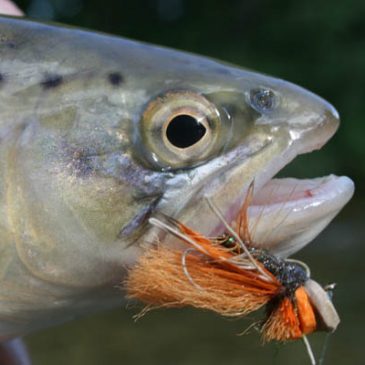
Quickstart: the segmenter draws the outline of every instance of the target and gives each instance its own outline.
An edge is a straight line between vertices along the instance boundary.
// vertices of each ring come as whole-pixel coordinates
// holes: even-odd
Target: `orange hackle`
[[[125,284],[129,298],[138,299],[148,304],[147,310],[156,307],[180,307],[189,305],[198,308],[211,310],[225,316],[243,316],[269,303],[268,315],[261,328],[264,341],[276,340],[283,341],[297,339],[315,330],[317,326],[314,311],[304,287],[300,286],[289,293],[283,283],[274,275],[257,259],[247,249],[252,243],[248,225],[248,208],[253,196],[253,182],[249,188],[237,218],[235,247],[225,247],[225,235],[218,239],[211,239],[170,217],[163,216],[167,224],[155,219],[155,224],[179,237],[187,246],[186,250],[176,247],[168,247],[162,244],[150,246],[140,258],[136,265],[130,270]]]
[[[263,337],[264,341],[277,340],[282,341],[298,339],[307,334],[314,332],[317,328],[317,324],[314,311],[304,287],[302,286],[297,288],[294,294],[295,300],[286,296],[280,300],[269,316],[263,327]]]
[[[284,341],[301,338],[302,334],[298,317],[297,317],[294,305],[291,299],[287,297],[283,297],[280,301],[276,307],[271,313],[268,318],[263,327],[263,338],[264,342],[273,340]]]
[[[228,260],[235,255],[219,246],[212,245],[211,241],[198,233],[179,223],[180,230],[192,238],[202,249],[187,253],[161,245],[149,248],[130,273],[126,284],[130,298],[135,298],[143,301],[153,306],[176,307],[190,305],[199,308],[209,309],[225,316],[241,316],[258,309],[267,303],[280,290],[281,284],[270,272],[264,269],[273,280],[269,281],[261,277],[253,270],[242,269]]]

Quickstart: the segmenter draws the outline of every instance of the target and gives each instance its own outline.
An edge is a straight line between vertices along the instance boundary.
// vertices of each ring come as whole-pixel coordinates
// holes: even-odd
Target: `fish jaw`
[[[161,210],[167,214],[171,215],[197,230],[210,236],[216,236],[225,231],[224,224],[213,214],[204,198],[210,198],[223,213],[227,222],[233,225],[247,193],[250,184],[254,182],[254,198],[248,210],[249,220],[249,228],[254,246],[267,249],[282,258],[292,255],[314,239],[329,223],[350,199],[354,190],[353,182],[348,177],[337,177],[333,175],[321,178],[300,180],[296,179],[272,179],[275,175],[298,155],[319,149],[332,137],[339,125],[339,115],[333,106],[321,98],[294,85],[282,81],[280,87],[289,93],[298,92],[301,99],[294,100],[289,108],[293,117],[288,119],[271,115],[263,115],[256,120],[257,133],[253,132],[245,143],[224,156],[214,160],[202,167],[192,176],[187,175],[169,182],[179,186],[177,195],[175,190],[171,188],[170,196],[165,196]],[[175,238],[164,238],[163,242],[173,244]],[[188,203],[181,201],[181,195]],[[177,210],[179,206],[184,208]]]
[[[295,253],[313,240],[332,220],[352,197],[354,190],[354,185],[351,179],[345,176],[329,175],[321,178],[307,179],[302,180],[290,178],[276,179],[269,180],[256,196],[248,209],[249,223],[249,228],[255,247],[267,249],[277,256],[285,258]],[[279,196],[281,200],[275,201]],[[269,200],[274,197],[274,201]]]

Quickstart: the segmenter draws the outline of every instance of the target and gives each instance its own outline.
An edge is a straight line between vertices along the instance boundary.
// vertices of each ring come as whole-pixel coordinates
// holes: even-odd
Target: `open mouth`
[[[331,175],[312,179],[274,178],[277,173],[300,153],[311,152],[312,148],[298,152],[292,149],[287,150],[278,158],[273,159],[254,176],[254,194],[247,211],[248,219],[248,228],[254,247],[266,249],[278,257],[285,258],[298,251],[314,239],[331,221],[351,198],[354,190],[354,184],[348,177]],[[228,224],[234,227],[243,202],[247,194],[248,184],[253,181],[246,181],[244,188],[241,183],[244,177],[238,167],[238,172],[233,176],[241,187],[240,191],[235,189],[236,193],[232,193],[230,186],[232,179],[228,178],[228,190],[216,192],[222,186],[217,179],[218,185],[211,184],[204,190],[203,195],[210,198],[213,203],[221,210]],[[223,222],[218,219],[209,208],[207,202],[195,199],[196,204],[202,204],[191,209],[195,214],[192,218],[177,216],[176,219],[202,233],[212,237],[219,236],[226,230]],[[206,217],[207,226],[203,226]],[[323,144],[327,141],[323,140]]]
[[[273,160],[261,171],[254,178],[254,195],[248,208],[248,226],[253,246],[270,250],[274,255],[285,258],[298,251],[314,239],[333,219],[352,197],[354,190],[354,185],[351,179],[345,176],[330,175],[322,177],[310,179],[282,178],[273,178],[276,174],[299,154],[308,153],[323,146],[333,133],[329,133],[321,138],[314,144],[303,144],[299,152],[292,147],[278,159]],[[224,213],[227,222],[233,226],[237,217],[243,201],[247,192],[247,187],[243,195],[233,198],[230,207]],[[225,230],[223,224],[218,224],[211,232],[212,236],[220,234]]]
[[[292,146],[280,155],[272,159],[254,174],[254,194],[247,211],[248,219],[248,228],[253,246],[269,250],[273,254],[279,257],[285,258],[298,251],[314,239],[332,220],[352,197],[354,190],[354,184],[348,177],[331,175],[314,179],[273,178],[276,174],[299,154],[310,152],[321,147],[330,137],[329,133],[317,146],[304,146],[299,152]],[[194,197],[192,205],[185,216],[171,214],[171,216],[188,226],[210,237],[216,237],[226,231],[224,223],[213,214],[203,196],[209,198],[220,209],[228,224],[235,228],[237,218],[242,207],[242,203],[247,195],[247,189],[252,180],[245,179],[245,173],[239,163],[223,185],[218,179],[214,179],[212,184],[204,185],[203,193],[198,200]],[[163,242],[167,242],[164,234],[160,231],[160,238]],[[232,160],[239,162],[241,158],[236,155]],[[167,243],[177,242],[170,236]]]
[[[352,180],[345,176],[339,177],[334,175],[330,175],[325,177],[303,180],[292,178],[271,179],[256,193],[248,209],[249,227],[252,239],[256,247],[269,249],[278,256],[286,257],[299,250],[317,236],[330,222],[350,199],[354,190],[354,186]]]

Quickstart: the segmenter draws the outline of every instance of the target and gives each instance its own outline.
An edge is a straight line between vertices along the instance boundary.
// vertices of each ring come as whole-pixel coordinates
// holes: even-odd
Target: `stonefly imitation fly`
[[[190,306],[214,311],[224,316],[235,317],[242,317],[266,305],[266,316],[260,324],[263,341],[267,342],[272,340],[283,341],[303,339],[312,364],[316,364],[316,360],[306,335],[319,330],[333,332],[339,324],[339,317],[326,290],[310,277],[310,271],[307,265],[297,260],[278,258],[266,250],[255,248],[250,236],[248,225],[247,209],[253,193],[253,184],[251,184],[237,219],[237,228],[233,229],[225,220],[218,208],[208,198],[207,201],[213,211],[225,225],[226,232],[219,237],[209,238],[177,221],[169,217],[157,218],[150,218],[150,223],[178,237],[188,247],[167,247],[162,244],[152,246],[140,259],[136,266],[130,270],[126,284],[129,296],[148,304],[147,310],[154,307],[175,307]]]

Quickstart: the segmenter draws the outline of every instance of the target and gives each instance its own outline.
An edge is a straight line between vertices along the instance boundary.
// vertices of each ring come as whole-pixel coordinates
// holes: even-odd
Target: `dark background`
[[[190,51],[217,58],[297,83],[320,95],[335,105],[342,118],[342,124],[337,134],[323,150],[299,157],[282,174],[298,177],[313,177],[333,173],[349,176],[355,180],[357,190],[354,198],[332,225],[297,256],[309,264],[316,279],[323,284],[334,281],[338,283],[334,300],[342,318],[342,323],[337,332],[331,337],[325,364],[365,364],[365,355],[363,328],[365,323],[364,262],[364,226],[363,221],[365,162],[365,91],[365,1],[357,0],[308,1],[288,0],[275,1],[263,0],[235,0],[229,1],[207,0],[41,0],[22,1],[17,3],[30,17],[61,22]],[[136,323],[131,320],[135,311],[122,309],[43,331],[27,338],[35,364],[211,364],[307,364],[308,360],[301,342],[284,345],[261,345],[257,333],[239,337],[235,335],[249,326],[250,320],[228,321],[215,315],[192,310],[155,311]],[[318,353],[324,340],[323,334],[316,334],[310,337]]]

